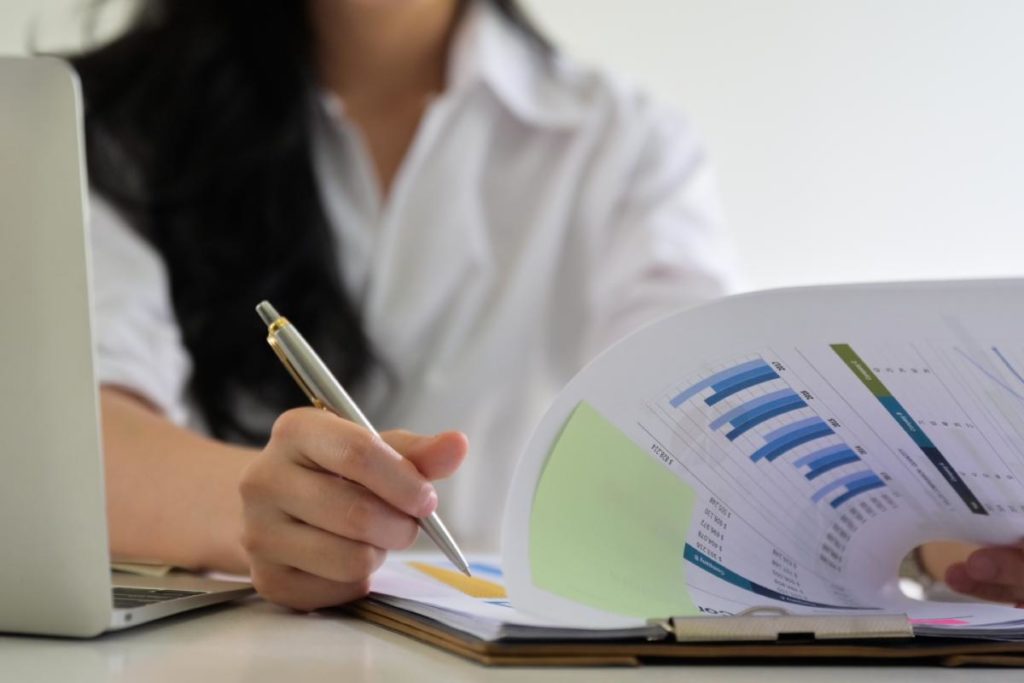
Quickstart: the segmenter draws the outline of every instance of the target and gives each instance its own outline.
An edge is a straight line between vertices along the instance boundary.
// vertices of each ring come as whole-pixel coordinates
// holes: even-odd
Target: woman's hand
[[[308,611],[357,599],[367,594],[370,574],[383,564],[386,550],[407,548],[414,540],[418,529],[416,519],[430,515],[437,506],[437,496],[429,480],[450,476],[460,464],[467,451],[467,440],[463,434],[451,431],[432,437],[394,430],[377,438],[356,424],[320,410],[303,408],[283,413],[275,423],[269,443],[245,470],[240,485],[244,511],[243,545],[249,556],[254,586],[267,600],[299,610]]]
[[[1014,603],[1024,608],[1024,540],[1015,545],[986,547],[976,550],[964,561],[953,564],[945,571],[945,582],[953,590],[985,600]]]

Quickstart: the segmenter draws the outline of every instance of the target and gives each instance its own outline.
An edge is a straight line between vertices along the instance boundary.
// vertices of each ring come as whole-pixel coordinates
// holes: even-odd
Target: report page
[[[1024,629],[1024,611],[983,603],[930,603],[907,599],[898,588],[898,564],[915,546],[934,539],[1010,544],[1024,538],[1024,328],[1024,287],[1017,281],[806,288],[740,296],[672,316],[622,341],[590,365],[563,392],[536,433],[516,475],[506,517],[504,565],[516,607],[569,621],[596,619],[607,625],[664,616],[736,614],[752,607],[781,607],[792,613],[906,613],[921,633],[969,633],[990,628],[1009,633]]]

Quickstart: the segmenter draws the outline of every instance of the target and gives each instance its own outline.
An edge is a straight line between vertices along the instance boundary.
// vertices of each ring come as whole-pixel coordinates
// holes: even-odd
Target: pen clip
[[[312,390],[295,369],[274,336],[272,332],[267,336],[267,341],[286,369],[309,399],[314,407],[323,410],[328,410],[327,406],[314,394]]]

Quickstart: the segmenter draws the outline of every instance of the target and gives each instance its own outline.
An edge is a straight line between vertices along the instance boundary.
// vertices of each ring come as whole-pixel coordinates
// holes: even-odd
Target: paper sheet
[[[611,626],[679,614],[734,614],[752,606],[781,606],[796,614],[847,611],[908,613],[924,631],[998,625],[1009,632],[1024,625],[1024,612],[1007,607],[968,603],[921,603],[901,595],[896,571],[903,556],[919,543],[943,538],[1006,544],[1024,537],[1024,285],[1020,281],[813,288],[741,296],[673,316],[640,332],[604,354],[570,383],[539,427],[517,472],[506,513],[503,558],[512,599],[520,609],[564,622]]]
[[[472,578],[465,577],[446,559],[438,553],[392,553],[382,568],[372,576],[371,598],[434,620],[485,640],[513,639],[518,638],[534,640],[615,638],[626,635],[643,638],[649,633],[649,629],[636,633],[620,631],[597,632],[585,626],[568,629],[556,622],[517,611],[506,598],[503,573],[497,558],[488,556],[469,557]]]

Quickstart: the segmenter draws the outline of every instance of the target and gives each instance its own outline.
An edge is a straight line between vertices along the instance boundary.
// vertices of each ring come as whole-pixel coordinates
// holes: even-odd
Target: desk
[[[966,669],[962,670],[921,667],[838,667],[672,666],[590,669],[488,669],[384,630],[337,613],[309,615],[293,614],[253,597],[237,604],[184,615],[88,641],[10,636],[0,636],[0,679],[6,683],[104,682],[189,683],[212,681],[219,683],[361,683],[365,681],[443,681],[450,683],[523,680],[528,673],[531,683],[562,682],[696,681],[778,683],[842,682],[979,683],[1013,680],[1020,674],[1007,670]]]

